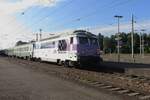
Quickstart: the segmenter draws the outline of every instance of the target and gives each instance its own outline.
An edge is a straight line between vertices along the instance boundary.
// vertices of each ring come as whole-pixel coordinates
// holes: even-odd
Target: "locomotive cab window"
[[[86,37],[79,37],[79,44],[88,44],[88,38]]]
[[[90,45],[98,45],[98,42],[96,38],[90,38]]]

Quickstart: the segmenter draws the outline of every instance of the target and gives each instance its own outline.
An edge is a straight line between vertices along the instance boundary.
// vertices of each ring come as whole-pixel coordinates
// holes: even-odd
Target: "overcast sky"
[[[101,33],[108,36],[112,34],[115,34],[117,30],[117,24],[116,26],[117,20],[112,16],[116,15],[120,15],[124,16],[121,20],[121,31],[130,32],[131,30],[131,15],[134,14],[135,19],[137,23],[135,25],[135,29],[138,30],[145,28],[149,33],[150,23],[150,12],[149,14],[150,5],[149,7],[150,1],[148,0],[0,0],[0,30],[1,28],[0,35],[0,48],[7,48],[13,46],[17,40],[27,41],[31,40],[35,38],[35,33],[39,32],[40,27],[43,31],[43,37],[47,36],[52,33],[57,33],[63,31],[68,31],[78,29],[87,29],[91,31],[95,34]]]

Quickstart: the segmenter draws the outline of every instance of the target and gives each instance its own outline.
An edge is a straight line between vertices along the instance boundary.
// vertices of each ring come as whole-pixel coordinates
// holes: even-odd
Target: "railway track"
[[[29,61],[17,59],[16,60],[8,58],[9,61],[23,65],[25,66],[23,67],[35,69],[39,71],[43,72],[43,71],[49,74],[57,76],[67,80],[70,80],[85,84],[86,84],[97,89],[102,89],[113,92],[114,93],[128,96],[137,98],[139,100],[150,100],[150,80],[149,78],[137,76],[127,75],[123,73],[111,72],[112,73],[102,72],[98,72],[87,70],[72,68],[66,68],[62,66],[58,66],[54,64],[45,63]]]

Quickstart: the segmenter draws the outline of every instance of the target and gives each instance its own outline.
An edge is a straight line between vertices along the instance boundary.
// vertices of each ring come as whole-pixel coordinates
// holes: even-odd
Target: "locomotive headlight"
[[[74,53],[74,58],[77,58],[77,53]]]
[[[73,52],[75,53],[70,53],[69,59],[73,61],[76,61],[78,56],[77,53]]]

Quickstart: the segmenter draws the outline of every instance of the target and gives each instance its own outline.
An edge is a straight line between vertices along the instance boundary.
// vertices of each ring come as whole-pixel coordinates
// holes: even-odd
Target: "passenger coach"
[[[6,50],[5,49],[5,54],[12,57],[16,57],[26,59],[32,59],[33,57],[33,44],[32,43],[28,43],[28,44],[19,45],[12,48],[10,48]]]

